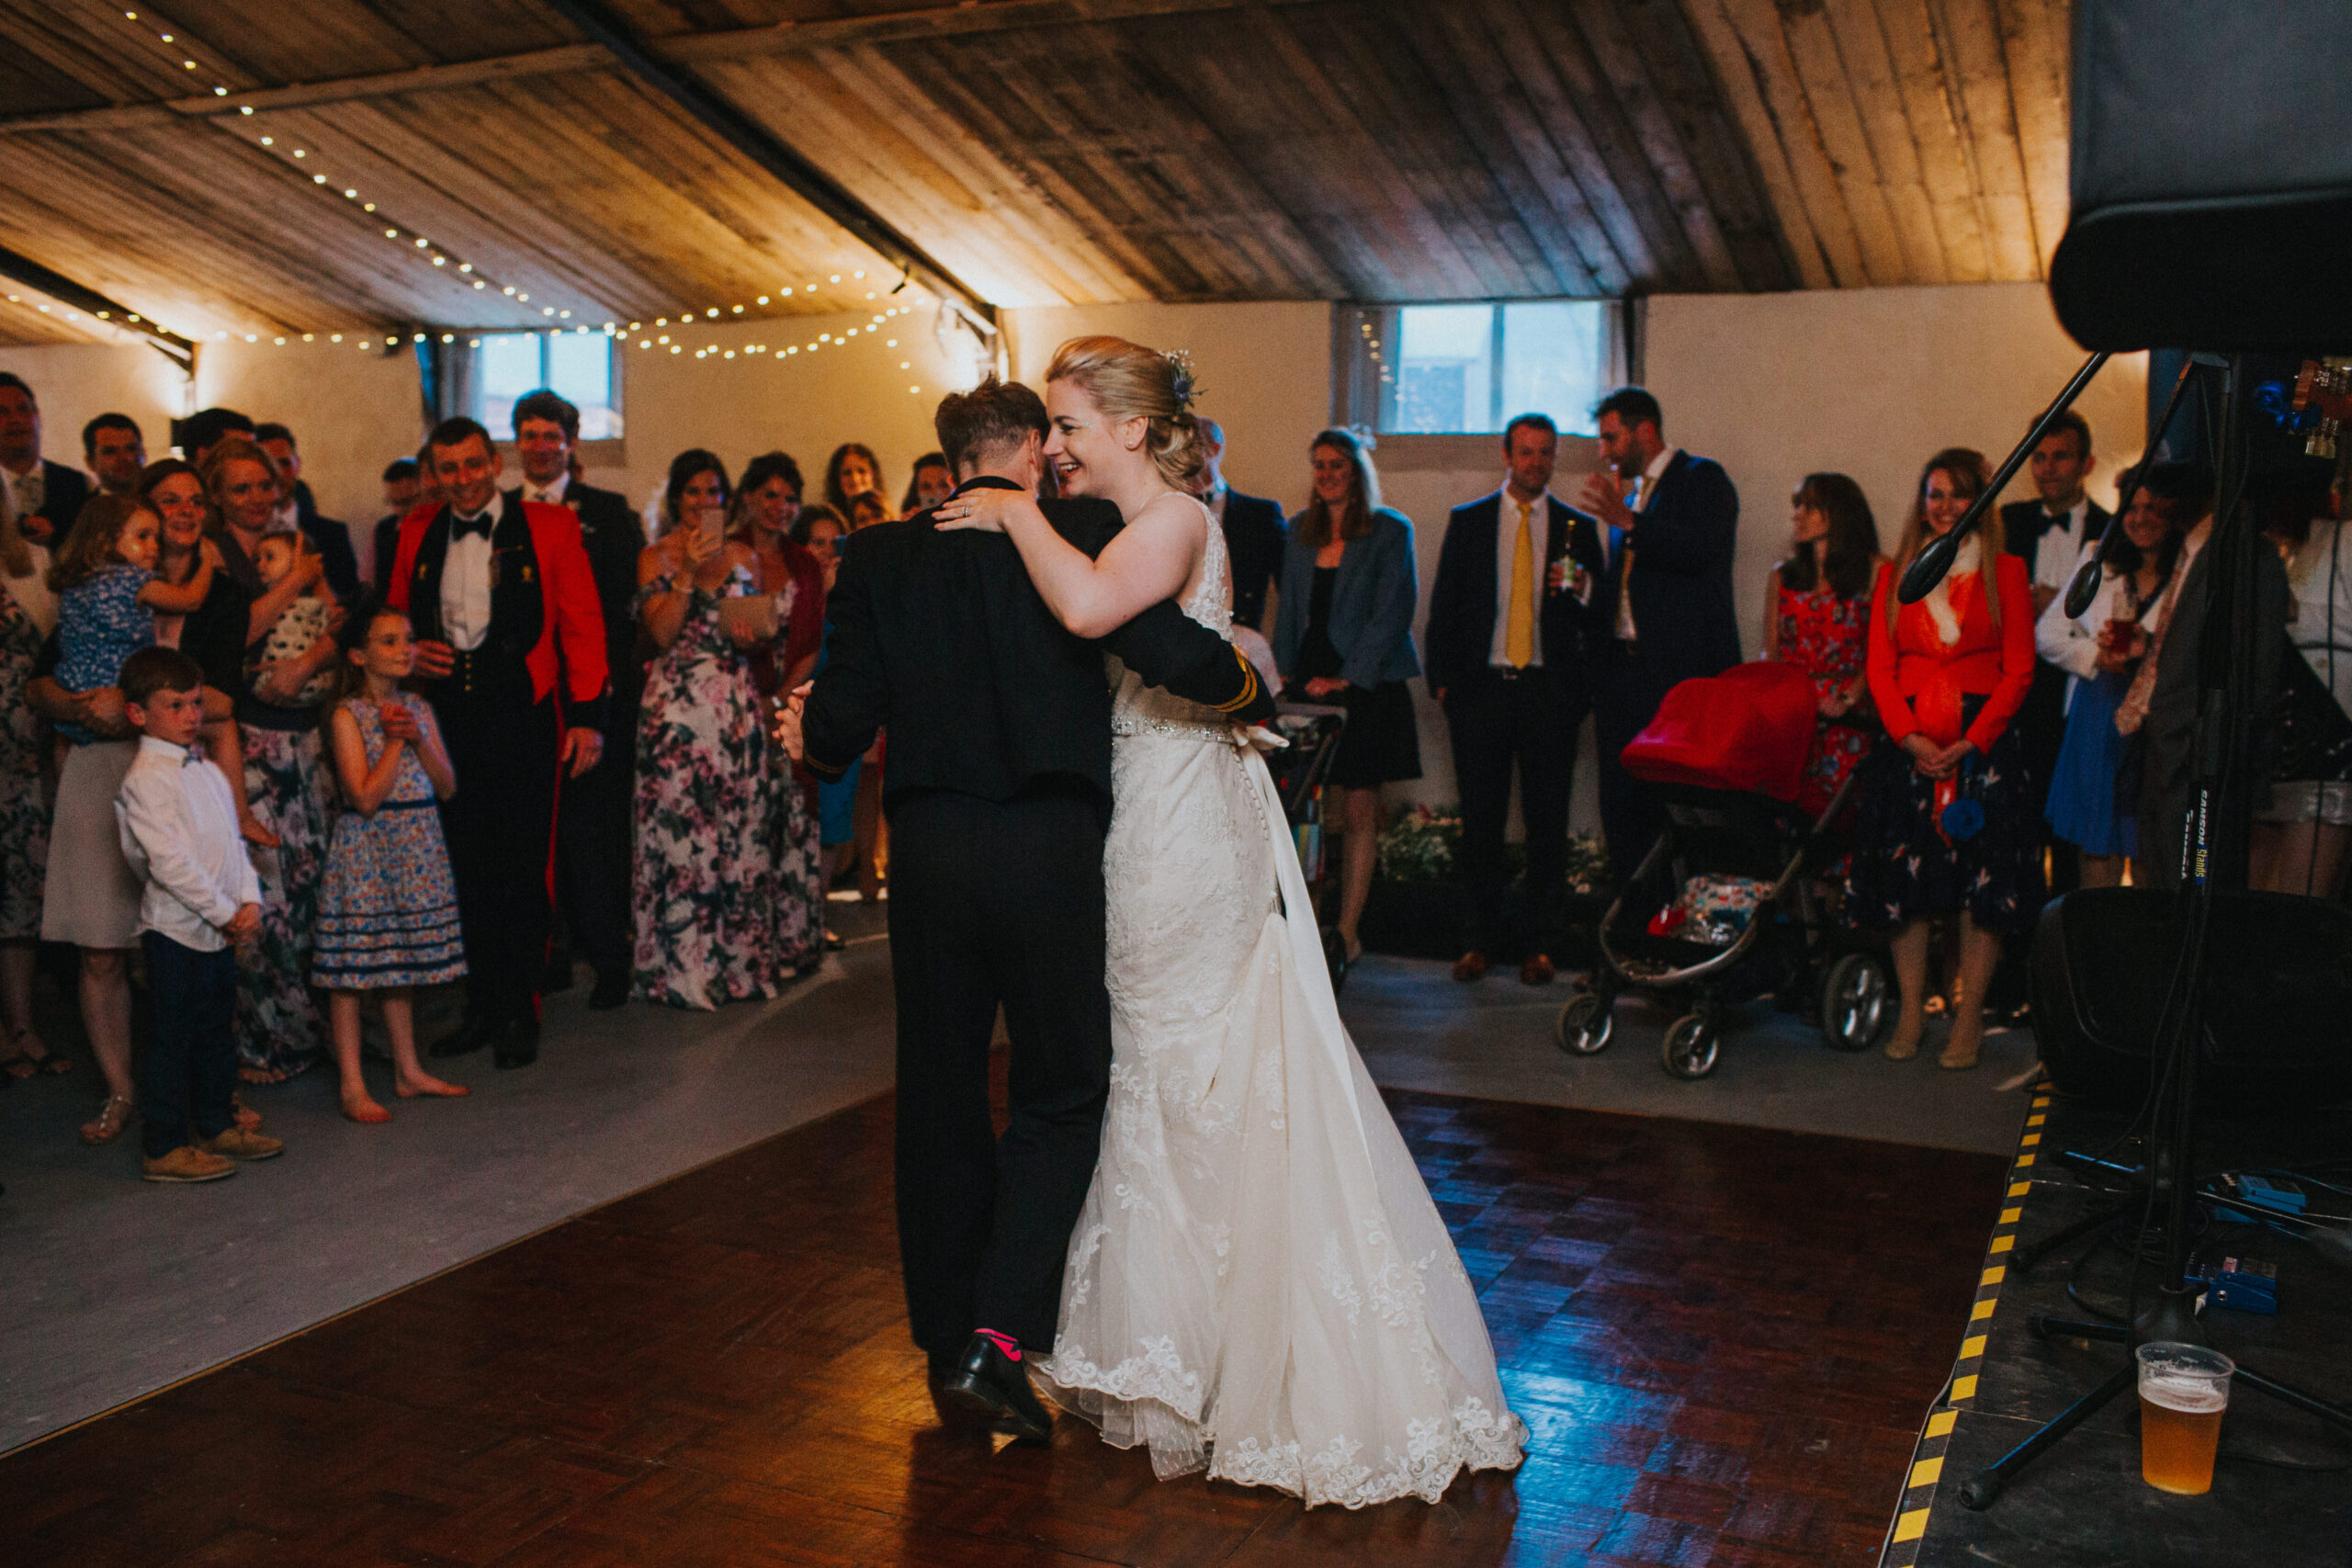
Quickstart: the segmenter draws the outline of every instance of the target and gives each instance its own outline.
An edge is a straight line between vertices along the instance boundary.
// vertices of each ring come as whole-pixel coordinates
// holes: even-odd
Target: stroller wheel
[[[1849,1053],[1869,1050],[1877,1041],[1892,1013],[1893,990],[1885,964],[1876,953],[1850,953],[1839,957],[1826,974],[1822,991],[1821,1028],[1828,1045]]]
[[[1668,1075],[1686,1080],[1695,1080],[1710,1075],[1719,1063],[1721,1039],[1715,1026],[1695,1012],[1678,1020],[1667,1032],[1662,1051],[1662,1063]]]
[[[1613,1031],[1613,998],[1601,992],[1589,991],[1580,993],[1564,1006],[1555,1022],[1555,1036],[1561,1050],[1573,1055],[1588,1055],[1599,1053],[1608,1045]]]

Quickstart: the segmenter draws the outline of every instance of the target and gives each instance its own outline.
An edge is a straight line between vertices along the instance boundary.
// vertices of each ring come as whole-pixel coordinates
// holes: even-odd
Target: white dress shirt
[[[21,520],[38,511],[45,500],[45,472],[42,461],[37,457],[29,468],[22,475],[0,467],[0,485],[5,485],[8,505],[13,515]]]
[[[492,538],[476,533],[458,537],[454,525],[460,519],[452,506],[453,525],[439,587],[443,628],[452,647],[470,652],[481,647],[492,622]],[[493,532],[503,517],[505,496],[500,491],[484,513]]]
[[[560,506],[565,504],[563,498],[567,491],[571,475],[567,468],[544,487],[534,484],[526,478],[522,486],[524,501]]]
[[[143,736],[115,802],[119,840],[128,863],[144,883],[139,925],[196,952],[218,952],[227,944],[222,931],[244,904],[260,902],[260,887],[238,827],[234,801],[226,775],[211,761],[192,755],[188,749]]]
[[[2052,516],[2036,549],[2033,586],[2063,593],[2073,575],[2084,546],[2089,499],[2086,495],[2060,520]],[[2109,526],[2120,525],[2111,519]]]
[[[1611,553],[1627,552],[1619,578],[1615,637],[1630,643],[1637,638],[1628,583],[1634,565],[1630,551],[1636,546],[1635,531],[1612,530]],[[1637,515],[1647,514],[1658,482],[1681,448],[1666,446],[1645,467],[1633,509]]]
[[[1507,668],[1510,665],[1507,649],[1512,570],[1520,529],[1520,502],[1506,487],[1498,492],[1496,622],[1489,649],[1489,666]],[[1547,491],[1529,503],[1528,525],[1532,549],[1531,600],[1536,633],[1528,669],[1544,666],[1541,616],[1545,589],[1551,499]]]

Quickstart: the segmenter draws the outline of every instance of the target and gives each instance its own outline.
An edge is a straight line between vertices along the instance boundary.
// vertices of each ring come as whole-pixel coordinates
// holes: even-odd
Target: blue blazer
[[[1336,573],[1328,636],[1343,659],[1341,676],[1352,686],[1369,690],[1385,682],[1410,679],[1421,671],[1410,632],[1418,600],[1418,573],[1410,520],[1391,509],[1380,508],[1373,512],[1371,531],[1365,537],[1349,542]],[[1317,547],[1309,541],[1305,510],[1290,521],[1272,643],[1278,668],[1287,675],[1294,669],[1304,640],[1312,595]]]
[[[1631,536],[1634,562],[1630,587],[1636,633],[1633,663],[1647,687],[1659,693],[1684,679],[1714,675],[1742,661],[1732,582],[1739,500],[1725,471],[1711,459],[1680,453],[1671,461],[1658,481],[1654,498]],[[1612,644],[1626,553],[1618,548],[1592,603],[1605,643]]]

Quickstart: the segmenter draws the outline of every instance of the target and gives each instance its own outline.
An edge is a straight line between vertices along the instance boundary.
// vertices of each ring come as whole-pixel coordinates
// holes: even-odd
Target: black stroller
[[[1323,790],[1346,720],[1343,707],[1283,704],[1272,727],[1287,744],[1265,758],[1292,830],[1302,871],[1317,908],[1318,929],[1335,991],[1343,985],[1347,967],[1344,948],[1336,929],[1320,919],[1331,881],[1324,839]]]
[[[1685,1010],[1668,1031],[1661,1054],[1665,1071],[1681,1079],[1703,1078],[1718,1066],[1724,1016],[1736,1004],[1768,993],[1804,998],[1833,1048],[1857,1053],[1872,1045],[1894,1016],[1895,994],[1885,953],[1836,917],[1815,883],[1849,848],[1854,774],[1816,818],[1792,805],[1816,716],[1810,680],[1783,664],[1757,663],[1674,687],[1655,721],[1622,754],[1627,772],[1648,782],[1666,809],[1667,826],[1604,916],[1599,931],[1600,963],[1557,1017],[1557,1043],[1572,1055],[1598,1054],[1611,1039],[1614,1002],[1627,990],[1669,998]]]

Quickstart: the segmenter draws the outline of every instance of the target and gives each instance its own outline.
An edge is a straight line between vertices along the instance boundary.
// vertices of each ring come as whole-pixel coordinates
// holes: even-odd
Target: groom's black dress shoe
[[[995,1429],[1024,1440],[1047,1442],[1052,1437],[1052,1418],[1029,1382],[1024,1365],[1012,1359],[988,1338],[976,1334],[940,1388],[942,1401],[992,1425]]]
[[[449,1058],[470,1054],[491,1043],[502,1028],[497,1021],[478,1015],[466,1018],[458,1029],[428,1048],[427,1055],[433,1058]]]

